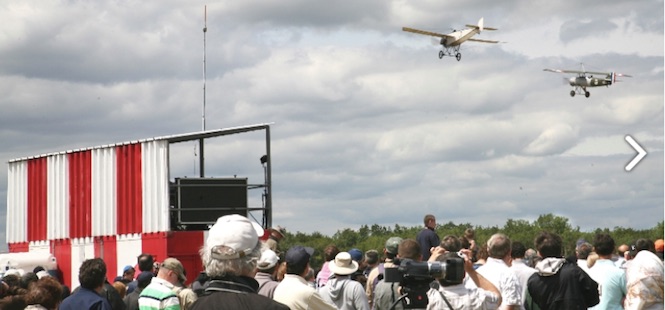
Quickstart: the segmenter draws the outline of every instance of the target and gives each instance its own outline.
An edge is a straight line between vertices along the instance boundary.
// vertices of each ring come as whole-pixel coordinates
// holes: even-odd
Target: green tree
[[[478,245],[483,246],[492,234],[501,232],[507,235],[514,241],[520,241],[528,247],[533,247],[533,240],[539,232],[544,230],[561,235],[564,242],[564,255],[574,255],[576,242],[580,237],[592,243],[594,236],[598,233],[608,233],[614,238],[617,245],[624,244],[630,244],[639,238],[647,238],[653,240],[662,239],[664,234],[664,221],[658,222],[653,228],[638,230],[632,228],[616,227],[612,229],[604,228],[599,228],[586,232],[581,232],[579,227],[573,227],[569,222],[568,218],[551,214],[545,214],[539,216],[534,222],[518,219],[508,219],[503,227],[495,226],[473,226],[469,223],[456,224],[451,221],[436,227],[436,231],[441,239],[446,235],[462,236],[465,229],[470,227],[475,229],[475,239]],[[352,248],[357,248],[363,251],[374,249],[382,253],[385,242],[388,238],[395,236],[414,239],[423,226],[406,227],[396,223],[393,228],[374,224],[370,226],[364,224],[357,230],[346,228],[339,230],[331,237],[315,232],[308,234],[299,232],[293,233],[287,232],[286,238],[279,244],[283,254],[290,246],[299,245],[315,248],[315,253],[310,264],[313,268],[318,269],[323,263],[323,251],[329,244],[334,244],[342,251],[347,251]]]

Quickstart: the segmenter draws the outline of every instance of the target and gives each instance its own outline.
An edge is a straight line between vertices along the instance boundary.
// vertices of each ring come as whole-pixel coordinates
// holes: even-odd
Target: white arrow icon
[[[647,152],[629,135],[625,135],[625,139],[630,145],[633,149],[634,149],[639,153],[625,166],[625,170],[629,172],[647,155]]]

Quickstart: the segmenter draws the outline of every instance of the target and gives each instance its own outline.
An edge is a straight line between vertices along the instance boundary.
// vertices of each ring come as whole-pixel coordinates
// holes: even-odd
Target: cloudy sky
[[[274,222],[292,231],[332,233],[343,228],[358,228],[361,224],[420,225],[424,213],[436,214],[438,221],[502,226],[509,219],[533,220],[546,212],[568,217],[573,225],[585,230],[601,227],[648,228],[663,220],[663,94],[663,1],[406,1],[402,0],[328,1],[296,0],[272,1],[61,1],[3,0],[0,5],[0,157],[3,162],[20,157],[201,130],[204,8],[207,4],[206,129],[215,129],[263,123],[272,123]],[[206,150],[206,175],[220,177],[239,175],[261,183],[261,133],[218,140]],[[477,22],[480,17],[499,30],[482,32],[477,38],[503,41],[499,44],[466,43],[462,47],[462,60],[437,58],[438,50],[429,37],[400,31],[405,26],[444,33]],[[582,62],[591,71],[614,71],[634,75],[616,86],[590,89],[591,97],[570,97],[565,75],[543,72],[544,68],[579,69]],[[183,143],[174,148],[172,175],[197,176],[196,143]],[[630,133],[650,154],[629,174],[623,168],[635,154],[623,138]],[[4,241],[7,179],[7,166],[0,170],[0,232]],[[260,199],[260,193],[250,193],[250,201]]]

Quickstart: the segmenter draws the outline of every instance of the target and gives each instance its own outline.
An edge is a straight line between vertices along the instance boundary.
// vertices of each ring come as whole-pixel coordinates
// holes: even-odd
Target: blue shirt
[[[624,270],[618,267],[609,259],[598,259],[589,271],[589,276],[598,283],[598,287],[600,298],[600,302],[594,307],[588,309],[606,309],[610,310],[615,309],[624,309],[622,305],[622,300],[626,293],[626,279]]]
[[[106,299],[100,295],[95,291],[91,290],[81,287],[77,292],[64,299],[60,305],[58,310],[112,310],[110,303]]]

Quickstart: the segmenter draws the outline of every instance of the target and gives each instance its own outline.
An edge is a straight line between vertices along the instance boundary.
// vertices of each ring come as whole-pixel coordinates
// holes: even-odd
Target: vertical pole
[[[267,160],[266,165],[267,169],[266,176],[266,180],[267,184],[265,184],[267,189],[266,206],[265,205],[266,210],[264,210],[264,224],[266,228],[272,227],[272,193],[271,170],[271,162],[270,139],[270,126],[265,126],[266,134],[266,150]]]
[[[207,22],[207,6],[204,6],[204,17],[203,40],[203,93],[202,116],[202,131],[206,130],[205,116],[206,108],[206,44]],[[202,179],[205,175],[204,162],[204,139],[200,137],[199,142],[199,156],[200,176]]]
[[[206,44],[207,22],[207,6],[204,6],[204,17],[203,40],[203,94],[202,117],[202,131],[206,130],[205,118],[206,106]]]
[[[204,138],[200,138],[199,141],[199,148],[200,152],[199,157],[200,173],[200,177],[203,178],[205,176],[204,167]]]

